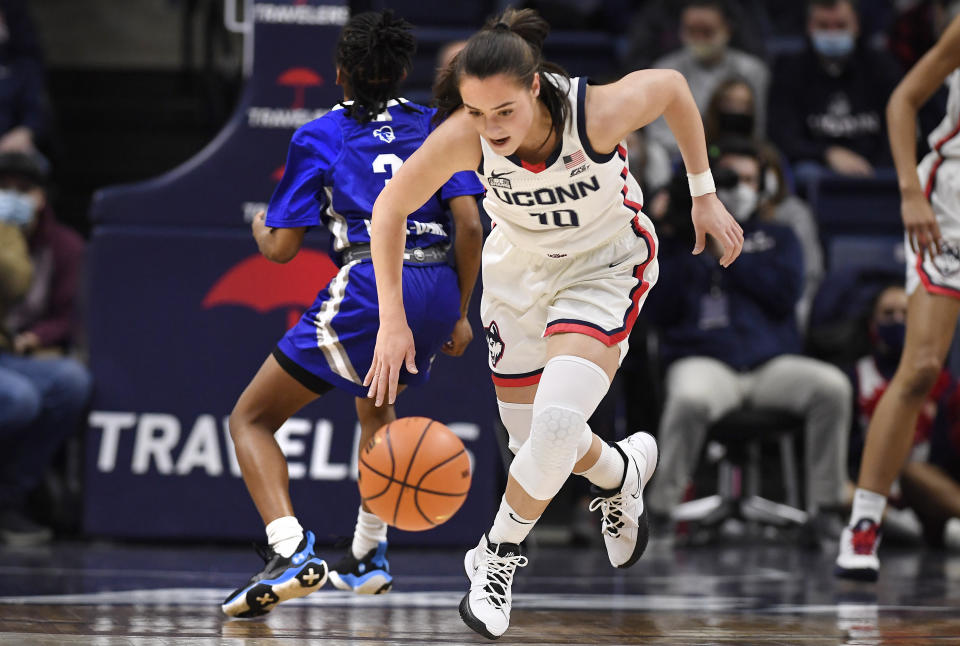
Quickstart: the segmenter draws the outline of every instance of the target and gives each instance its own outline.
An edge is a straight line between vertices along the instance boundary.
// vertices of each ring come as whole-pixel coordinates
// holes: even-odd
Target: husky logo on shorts
[[[950,276],[960,272],[960,247],[956,242],[948,241],[941,242],[941,253],[934,257],[933,263],[937,270],[942,276]]]
[[[373,136],[377,138],[385,143],[389,143],[393,142],[395,138],[395,134],[390,126],[385,126],[373,131]]]
[[[490,357],[491,366],[496,367],[498,363],[502,358],[504,353],[505,345],[500,334],[498,326],[496,322],[492,321],[490,326],[484,328]]]

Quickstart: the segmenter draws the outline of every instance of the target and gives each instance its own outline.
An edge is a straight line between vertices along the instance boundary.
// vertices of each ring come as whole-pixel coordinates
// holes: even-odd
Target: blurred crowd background
[[[679,152],[662,119],[633,134],[629,142],[630,168],[644,190],[644,209],[657,224],[662,274],[630,339],[631,353],[591,427],[612,440],[643,427],[659,436],[662,460],[649,502],[658,534],[693,542],[747,532],[736,497],[762,488],[786,508],[770,507],[765,518],[799,526],[798,541],[836,537],[848,501],[867,422],[897,363],[903,343],[906,303],[899,201],[883,115],[891,90],[960,10],[960,1],[932,0],[539,0],[509,4],[536,8],[553,26],[544,55],[576,75],[602,83],[642,68],[674,68],[685,76],[702,114],[719,195],[746,231],[744,254],[725,272],[711,258],[691,256],[690,202]],[[91,196],[101,187],[151,178],[191,158],[218,133],[238,105],[244,86],[243,41],[226,27],[222,0],[0,0],[0,539],[9,542],[45,540],[80,529],[67,501],[80,499],[84,417],[91,390],[81,319],[83,251]],[[960,488],[960,353],[953,352],[917,426],[915,454],[898,487],[887,532],[903,540],[960,546]],[[508,3],[486,0],[435,3],[370,0],[350,3],[352,11],[391,7],[414,24],[419,50],[404,92],[412,101],[429,102],[434,74],[485,19]],[[571,504],[552,506],[543,534],[574,542],[600,539],[585,507],[589,491],[574,483],[565,494]],[[943,88],[920,113],[919,155],[930,149],[926,137],[943,116],[947,91]],[[960,247],[949,243],[938,261],[960,272]]]

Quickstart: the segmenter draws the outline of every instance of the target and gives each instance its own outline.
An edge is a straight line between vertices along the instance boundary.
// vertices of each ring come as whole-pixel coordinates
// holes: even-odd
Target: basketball
[[[470,459],[460,439],[445,424],[423,417],[409,417],[398,419],[380,428],[366,445],[361,448],[358,463],[358,484],[362,499],[373,513],[390,525],[406,531],[421,531],[433,528],[449,520],[462,505],[467,495],[471,481]]]

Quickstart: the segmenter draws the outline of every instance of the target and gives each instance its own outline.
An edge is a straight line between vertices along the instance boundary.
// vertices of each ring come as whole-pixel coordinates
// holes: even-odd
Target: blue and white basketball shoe
[[[328,576],[328,569],[325,561],[316,556],[314,551],[315,535],[308,530],[294,554],[289,557],[280,556],[270,547],[255,546],[258,553],[266,562],[264,568],[256,574],[243,586],[237,589],[226,598],[221,607],[225,614],[232,617],[249,618],[260,616],[270,612],[277,604],[292,599],[306,596],[323,586]]]
[[[371,550],[361,559],[356,559],[348,547],[348,554],[333,565],[329,574],[332,585],[341,590],[350,590],[360,594],[382,594],[387,592],[391,589],[393,581],[386,556],[387,542],[379,542],[377,547]]]

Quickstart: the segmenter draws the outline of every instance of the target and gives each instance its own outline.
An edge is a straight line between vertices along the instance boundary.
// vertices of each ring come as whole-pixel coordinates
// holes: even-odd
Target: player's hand
[[[414,375],[418,372],[415,361],[415,346],[412,333],[406,321],[387,324],[381,323],[377,336],[373,359],[370,369],[364,379],[363,385],[369,387],[367,396],[375,400],[375,405],[379,408],[385,401],[390,405],[394,404],[397,394],[400,369],[405,364],[408,372]]]
[[[735,219],[726,209],[714,193],[710,193],[705,195],[693,198],[692,219],[696,235],[696,242],[692,253],[696,255],[702,252],[706,245],[706,234],[710,234],[721,246],[724,254],[718,260],[723,267],[728,267],[740,254],[743,244],[743,230]]]
[[[855,152],[847,148],[840,146],[831,146],[826,149],[825,155],[825,159],[829,167],[837,173],[848,176],[861,177],[872,177],[874,174],[874,169],[867,159]]]
[[[462,355],[468,345],[472,340],[474,335],[469,321],[465,316],[456,323],[450,339],[441,347],[441,351],[446,354],[452,356],[457,357]]]
[[[923,191],[904,191],[901,204],[901,214],[907,236],[911,249],[918,254],[928,254],[931,258],[941,252],[942,239],[937,220],[930,204]]]

